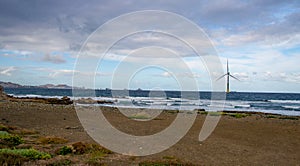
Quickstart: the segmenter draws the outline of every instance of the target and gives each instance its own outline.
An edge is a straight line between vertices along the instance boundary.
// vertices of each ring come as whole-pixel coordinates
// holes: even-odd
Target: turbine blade
[[[221,76],[217,79],[215,80],[217,81],[221,79],[222,78],[228,74],[225,74]]]
[[[229,73],[229,69],[228,60],[227,58],[227,73]]]
[[[239,81],[241,81],[239,79],[230,74],[229,76]]]

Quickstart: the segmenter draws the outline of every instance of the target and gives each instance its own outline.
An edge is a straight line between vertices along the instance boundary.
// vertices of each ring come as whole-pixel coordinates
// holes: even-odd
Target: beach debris
[[[65,129],[80,129],[80,126],[76,126],[72,127],[70,126],[66,126]]]

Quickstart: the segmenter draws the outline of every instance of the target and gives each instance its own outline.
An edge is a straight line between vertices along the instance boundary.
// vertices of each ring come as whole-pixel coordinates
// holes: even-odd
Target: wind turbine
[[[226,93],[229,93],[230,92],[229,87],[229,78],[231,77],[239,81],[241,81],[239,79],[230,74],[229,69],[228,62],[228,58],[227,61],[227,73],[219,77],[216,81],[217,81],[226,76],[227,76],[227,84]]]

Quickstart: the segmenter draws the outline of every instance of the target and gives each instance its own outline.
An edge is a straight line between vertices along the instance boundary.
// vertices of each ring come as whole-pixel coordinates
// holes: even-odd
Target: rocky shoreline
[[[61,98],[48,98],[30,97],[16,97],[5,94],[3,90],[3,87],[0,86],[0,101],[4,101],[19,102],[34,102],[46,104],[56,104],[65,105],[69,105],[74,103],[69,97],[65,96]],[[115,102],[111,101],[99,100],[94,100],[90,98],[84,99],[86,98],[82,98],[75,101],[75,102],[81,104],[112,104]]]

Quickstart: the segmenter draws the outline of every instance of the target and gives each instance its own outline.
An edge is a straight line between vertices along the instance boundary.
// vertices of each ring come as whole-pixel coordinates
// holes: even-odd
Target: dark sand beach
[[[103,157],[99,163],[110,165],[137,165],[143,162],[162,161],[172,163],[173,161],[187,165],[300,165],[300,121],[298,116],[293,118],[275,115],[253,114],[252,115],[238,118],[230,115],[223,115],[216,128],[209,138],[202,142],[198,142],[198,135],[205,118],[206,114],[198,114],[194,124],[187,134],[175,145],[169,149],[157,154],[141,157],[134,157],[122,155],[114,153]],[[76,142],[95,143],[87,134],[82,127],[78,119],[73,105],[65,105],[47,104],[32,102],[20,102],[2,101],[0,104],[0,123],[7,126],[15,126],[35,131],[39,134],[35,137],[50,136],[60,137],[69,141],[65,145]],[[103,111],[107,119],[117,128],[122,131],[136,135],[148,135],[160,131],[171,123],[177,114],[164,112],[157,118],[148,122],[135,121],[124,116],[114,108],[103,107]],[[72,162],[72,164],[86,164],[85,156],[79,155],[63,156]],[[45,164],[60,161],[62,155],[54,155],[52,159],[34,161],[34,164]],[[47,147],[39,146],[35,144],[40,150],[52,153],[61,145],[48,145]]]

